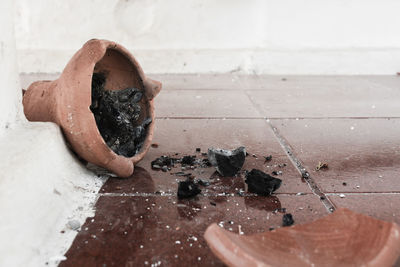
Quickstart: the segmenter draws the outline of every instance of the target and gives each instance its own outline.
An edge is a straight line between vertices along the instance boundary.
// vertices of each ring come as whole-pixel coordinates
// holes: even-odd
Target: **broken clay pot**
[[[128,177],[133,173],[134,165],[142,159],[150,146],[154,129],[154,98],[159,92],[161,88],[161,83],[147,78],[139,64],[127,49],[114,42],[103,40],[92,39],[86,43],[70,60],[59,78],[53,81],[39,81],[32,83],[24,94],[23,99],[24,113],[28,120],[33,121],[54,122],[60,126],[73,149],[78,155],[87,161],[107,169],[121,177]],[[90,109],[91,104],[92,82],[93,73],[101,73],[106,75],[105,90],[119,90],[132,87],[142,90],[144,97],[140,104],[144,114],[138,120],[139,124],[146,118],[151,118],[152,120],[147,129],[147,135],[140,151],[132,157],[125,157],[117,154],[110,149],[103,139],[96,124],[94,116]]]
[[[250,235],[238,235],[223,229],[216,224],[210,225],[204,235],[207,242],[214,254],[229,266],[392,266],[400,256],[400,228],[397,224],[380,220],[342,208],[337,210],[333,213],[311,223],[281,228],[268,232]]]

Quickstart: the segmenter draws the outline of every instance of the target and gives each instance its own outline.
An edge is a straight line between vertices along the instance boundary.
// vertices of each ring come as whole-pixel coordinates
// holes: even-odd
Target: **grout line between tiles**
[[[211,120],[250,120],[262,120],[266,118],[264,117],[216,117],[210,116],[200,117],[190,116],[174,117],[170,117],[167,116],[163,117],[156,117],[156,119],[162,119],[166,120],[170,119],[174,120],[185,119],[191,119],[204,120],[202,119]]]
[[[335,206],[327,196],[323,193],[309,173],[298,158],[294,154],[291,148],[283,137],[279,132],[277,128],[273,126],[269,120],[266,120],[267,123],[271,128],[276,138],[294,166],[299,172],[301,176],[307,183],[314,194],[318,196],[323,204],[327,208],[328,212],[332,212],[335,210]]]
[[[176,192],[172,193],[171,192],[165,193],[142,193],[138,192],[136,193],[100,193],[99,192],[98,197],[172,197],[177,195],[177,193]],[[201,197],[258,197],[258,195],[256,194],[244,194],[240,196],[233,193],[221,193],[211,194],[206,193],[198,195]],[[273,195],[288,196],[300,196],[311,195],[308,193],[276,193]]]
[[[325,193],[325,195],[332,196],[338,196],[342,194],[346,196],[347,195],[355,195],[353,196],[362,195],[400,195],[400,192],[393,191],[395,192],[333,192]]]
[[[347,117],[270,117],[267,119],[271,120],[361,120],[374,119],[381,120],[400,119],[400,117],[362,117],[351,116]],[[156,117],[156,119],[162,119],[166,120],[170,119],[174,120],[185,119],[196,119],[201,120],[205,119],[210,120],[256,120],[266,119],[268,118],[262,116],[256,117],[241,117],[209,116],[200,117],[190,116],[183,116],[179,117],[173,116],[158,116],[160,117]],[[259,109],[256,106],[257,110]]]

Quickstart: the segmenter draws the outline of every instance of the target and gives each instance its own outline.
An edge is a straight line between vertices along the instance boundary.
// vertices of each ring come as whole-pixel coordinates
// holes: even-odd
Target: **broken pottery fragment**
[[[396,223],[383,221],[361,214],[355,213],[343,207],[328,215],[311,223],[289,227],[284,227],[271,231],[249,235],[239,235],[226,230],[220,227],[215,223],[208,227],[204,236],[213,253],[228,266],[377,266],[393,266],[400,255],[400,228]]]
[[[246,151],[245,147],[240,147],[234,150],[228,150],[212,148],[208,148],[208,159],[211,164],[215,167],[219,174],[223,176],[235,176],[241,169],[244,163],[246,155]]]
[[[257,169],[252,169],[251,171],[246,173],[246,178],[245,183],[249,184],[248,185],[248,191],[251,193],[255,193],[259,195],[267,196],[270,195],[281,186],[282,180],[271,176]]]
[[[72,148],[80,157],[89,162],[107,169],[121,177],[129,177],[133,173],[134,165],[142,159],[150,146],[154,129],[154,99],[161,89],[161,83],[147,78],[139,64],[130,52],[117,43],[105,40],[92,39],[85,43],[81,49],[77,51],[68,63],[59,78],[53,81],[38,81],[31,84],[23,95],[24,114],[29,121],[53,122],[59,125]],[[129,131],[136,136],[134,142],[127,142],[126,138],[115,138],[115,132],[111,134],[98,127],[102,122],[99,116],[112,114],[112,110],[100,114],[97,109],[101,104],[92,93],[92,84],[95,88],[99,83],[107,91],[121,91],[118,93],[106,93],[108,101],[118,98],[118,104],[127,101],[132,101],[131,110],[121,113],[119,107],[117,116],[110,120],[119,127]],[[126,123],[125,119],[129,119],[130,123]],[[93,93],[96,94],[96,87]],[[110,102],[108,108],[112,106]],[[111,121],[107,119],[107,123]]]

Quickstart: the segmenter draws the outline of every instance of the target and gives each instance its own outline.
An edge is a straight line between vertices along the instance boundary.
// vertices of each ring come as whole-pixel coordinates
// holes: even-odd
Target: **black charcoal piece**
[[[246,173],[246,179],[245,181],[248,185],[248,191],[251,193],[255,193],[259,195],[267,196],[270,195],[281,186],[282,179],[275,178],[257,169],[252,169],[250,172]]]
[[[241,169],[244,163],[246,155],[246,151],[245,147],[240,147],[234,150],[228,150],[212,148],[208,148],[208,160],[216,169],[222,176],[235,176]]]
[[[196,158],[196,156],[184,156],[181,161],[182,164],[187,165],[192,165],[194,162]]]
[[[264,156],[265,162],[268,162],[272,160],[272,155],[268,155],[270,156]]]
[[[201,192],[201,189],[199,189],[197,184],[190,180],[185,180],[187,181],[180,181],[178,187],[178,191],[177,193],[178,199],[191,198],[197,195]]]
[[[206,167],[210,167],[212,166],[209,160],[207,159],[209,158],[204,158],[206,159],[202,159],[200,162],[200,166],[204,168]]]
[[[177,160],[174,158],[173,158],[166,156],[162,156],[152,161],[151,164],[152,169],[161,169],[163,165],[169,167],[174,166],[174,162]]]
[[[92,102],[90,108],[94,116],[98,129],[106,144],[117,154],[127,157],[131,157],[140,152],[147,134],[147,129],[152,121],[151,118],[146,118],[145,110],[142,110],[143,103],[139,103],[142,98],[143,93],[138,88],[128,88],[120,90],[107,90],[104,88],[106,83],[106,76],[101,73],[94,73],[92,79]]]
[[[288,213],[289,214],[284,214],[282,218],[282,225],[283,227],[290,226],[294,224],[294,220],[292,214]]]
[[[203,179],[198,179],[197,182],[199,185],[206,187],[210,185],[210,182],[209,181],[201,180]]]

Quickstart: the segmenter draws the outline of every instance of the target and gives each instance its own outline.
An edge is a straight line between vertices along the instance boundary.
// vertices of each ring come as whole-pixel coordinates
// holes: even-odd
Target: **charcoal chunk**
[[[212,148],[208,148],[208,160],[216,169],[222,176],[235,176],[241,169],[245,161],[246,153],[245,147],[240,147],[234,150],[228,150]]]
[[[177,195],[179,200],[180,199],[191,198],[197,195],[201,192],[201,189],[199,189],[198,185],[194,183],[194,182],[190,180],[185,180],[187,181],[180,181],[178,186],[178,190]]]
[[[90,108],[94,116],[98,129],[106,144],[117,154],[127,157],[131,157],[139,153],[142,148],[145,139],[147,135],[147,129],[153,120],[145,115],[142,106],[138,103],[142,98],[143,93],[138,88],[128,88],[120,90],[107,90],[104,88],[106,83],[106,76],[101,73],[93,73],[92,80],[92,102]]]
[[[265,162],[264,163],[268,162],[272,160],[272,155],[268,155],[270,156],[264,156]]]
[[[182,164],[187,165],[191,165],[195,162],[196,156],[184,156],[181,161]]]
[[[294,220],[292,214],[288,213],[289,214],[284,214],[282,218],[282,225],[283,227],[290,226],[294,224]]]
[[[151,162],[151,165],[152,169],[159,169],[164,166],[170,167],[174,166],[174,164],[177,159],[169,157],[170,156],[162,156],[158,158],[157,158]]]
[[[250,172],[246,173],[246,179],[245,181],[248,185],[248,191],[252,193],[257,193],[255,194],[266,196],[270,195],[281,186],[281,184],[282,180],[271,176],[257,169],[252,169]]]
[[[200,185],[206,187],[210,185],[210,182],[205,180],[199,179],[197,181],[198,185]]]

